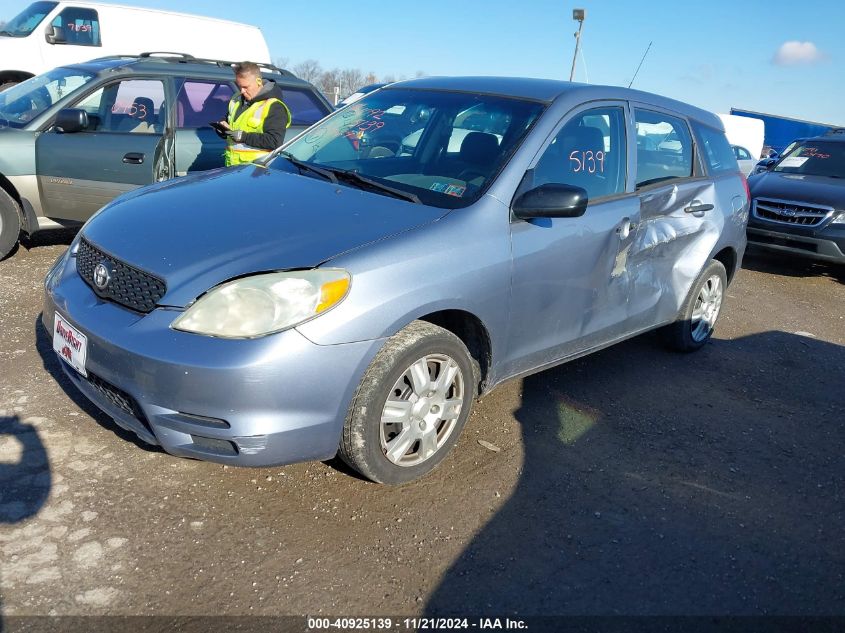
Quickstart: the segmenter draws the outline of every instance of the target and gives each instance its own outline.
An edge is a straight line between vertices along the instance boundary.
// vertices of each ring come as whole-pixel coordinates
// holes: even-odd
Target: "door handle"
[[[620,224],[616,227],[615,231],[621,240],[625,240],[630,234],[631,230],[635,228],[636,225],[631,222],[629,218],[624,218]]]
[[[132,164],[143,164],[145,156],[144,153],[130,152],[125,155],[122,160],[123,163]]]
[[[704,213],[715,208],[713,204],[704,204],[697,200],[693,200],[690,205],[684,208],[684,212],[695,214],[699,217]]]

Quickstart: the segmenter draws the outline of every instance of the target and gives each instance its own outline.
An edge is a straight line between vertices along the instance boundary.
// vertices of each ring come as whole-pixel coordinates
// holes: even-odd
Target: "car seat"
[[[127,116],[119,125],[119,131],[138,133],[150,133],[155,131],[156,118],[153,99],[146,97],[136,97],[133,102],[132,109],[135,114]]]
[[[463,140],[459,152],[459,157],[462,170],[457,177],[465,182],[480,177],[486,178],[490,176],[490,170],[499,152],[499,140],[494,134],[473,131],[468,133]]]

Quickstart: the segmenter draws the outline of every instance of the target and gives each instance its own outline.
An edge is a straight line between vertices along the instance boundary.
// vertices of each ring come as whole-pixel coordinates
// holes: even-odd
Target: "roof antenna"
[[[630,83],[628,84],[628,88],[630,88],[638,73],[641,67],[646,56],[650,49],[653,42],[650,41],[648,46],[632,78]]]

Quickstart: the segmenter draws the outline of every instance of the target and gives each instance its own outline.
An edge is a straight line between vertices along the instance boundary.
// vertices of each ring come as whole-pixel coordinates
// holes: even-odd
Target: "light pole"
[[[586,15],[586,11],[583,9],[573,9],[573,20],[579,21],[579,26],[578,30],[574,35],[576,39],[576,44],[569,81],[573,80],[575,71],[576,61],[580,45],[580,38],[581,32]]]

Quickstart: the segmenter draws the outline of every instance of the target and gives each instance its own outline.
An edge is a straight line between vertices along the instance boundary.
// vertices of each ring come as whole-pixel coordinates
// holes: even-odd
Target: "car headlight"
[[[259,337],[293,327],[328,310],[342,301],[347,294],[351,283],[351,277],[348,272],[338,269],[316,269],[309,270],[260,274],[230,281],[210,290],[173,322],[172,327],[182,331],[224,338],[250,338]]]
[[[842,211],[832,221],[832,223],[836,223],[845,224],[845,211]]]

